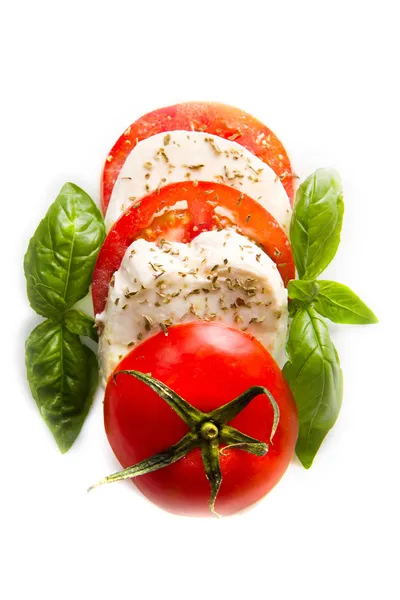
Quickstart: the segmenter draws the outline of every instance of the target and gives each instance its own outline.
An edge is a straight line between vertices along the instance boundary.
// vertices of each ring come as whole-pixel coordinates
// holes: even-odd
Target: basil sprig
[[[368,324],[377,322],[377,318],[358,296],[345,285],[331,281],[314,279],[321,274],[335,256],[340,240],[343,212],[343,196],[340,178],[335,171],[328,169],[319,169],[306,179],[297,192],[290,230],[291,243],[299,279],[290,281],[288,285],[288,293],[290,300],[290,314],[293,318],[286,348],[289,361],[284,366],[283,373],[291,388],[298,408],[299,418],[299,435],[295,451],[304,467],[309,468],[326,435],[336,422],[342,404],[343,384],[339,358],[330,336],[328,327],[322,316],[336,323],[353,324]]]
[[[289,361],[285,364],[283,373],[289,383],[298,406],[299,422],[299,433],[296,451],[303,465],[307,468],[311,466],[313,459],[325,436],[335,423],[341,407],[343,386],[341,369],[337,352],[330,338],[328,327],[312,305],[298,311],[292,322],[287,347]]]
[[[61,452],[67,452],[78,435],[89,410],[98,382],[98,369],[96,356],[91,349],[82,343],[79,336],[86,336],[96,341],[97,336],[92,319],[80,311],[70,308],[88,293],[96,258],[105,237],[104,223],[98,208],[84,191],[72,183],[67,183],[63,187],[30,241],[24,262],[24,269],[27,282],[27,293],[32,308],[47,319],[33,330],[26,342],[26,351],[25,355],[28,381],[34,398],[41,414],[53,435]]]
[[[335,256],[339,244],[344,208],[342,186],[339,176],[334,170],[325,168],[317,170],[300,185],[296,195],[296,201],[290,227],[290,238],[297,271],[300,278],[313,279],[321,274]]]
[[[325,280],[310,281],[306,280],[291,280],[288,285],[288,293],[290,298],[302,304],[308,304],[312,303],[319,313],[333,322],[341,324],[373,324],[378,322],[376,316],[356,294],[351,289],[344,285],[333,281]]]
[[[33,330],[26,343],[26,363],[28,380],[32,394],[37,404],[41,414],[53,435],[61,452],[67,452],[72,445],[80,431],[89,410],[98,382],[98,369],[96,357],[92,350],[82,343],[78,335],[72,333],[62,323],[53,321],[48,319]]]

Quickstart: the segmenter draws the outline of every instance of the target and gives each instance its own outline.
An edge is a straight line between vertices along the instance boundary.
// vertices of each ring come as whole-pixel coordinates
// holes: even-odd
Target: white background
[[[206,597],[295,599],[399,598],[399,368],[399,121],[399,55],[397,2],[345,2],[165,1],[27,2],[10,1],[1,3],[0,29],[1,59],[0,127],[2,232],[1,237],[1,408],[0,543],[4,548],[0,596],[6,600],[36,597],[42,600],[76,598],[200,599]],[[98,200],[100,171],[109,149],[123,130],[142,113],[170,103],[194,99],[217,100],[239,106],[261,119],[277,133],[290,152],[296,172],[303,178],[319,166],[334,166],[342,174],[346,195],[341,249],[325,276],[350,285],[375,310],[381,324],[369,327],[331,327],[341,359],[345,378],[344,406],[336,427],[327,438],[310,471],[303,470],[295,460],[276,489],[257,506],[233,518],[200,520],[171,517],[141,498],[129,482],[107,486],[87,495],[87,486],[118,467],[107,444],[102,426],[102,400],[100,392],[78,441],[67,455],[61,456],[37,411],[26,384],[23,357],[24,340],[37,322],[25,297],[22,262],[28,239],[65,181],[74,181]]]

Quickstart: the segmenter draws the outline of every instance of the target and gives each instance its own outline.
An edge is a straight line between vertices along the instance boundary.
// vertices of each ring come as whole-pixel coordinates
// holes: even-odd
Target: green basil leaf
[[[57,198],[51,206],[30,241],[24,262],[24,269],[27,282],[27,293],[32,308],[41,315],[58,320],[65,311],[87,294],[89,287],[96,258],[105,236],[104,222],[98,209],[89,196],[77,186],[71,183],[66,183]]]
[[[339,244],[344,209],[342,187],[339,175],[333,169],[318,169],[302,183],[297,192],[295,205],[290,226],[290,236],[296,268],[301,279],[314,279],[326,268],[335,255]]]
[[[323,440],[336,421],[341,407],[343,391],[342,373],[337,352],[331,340],[326,323],[318,314],[313,307],[309,306],[298,312],[293,320],[290,330],[287,348],[289,360],[284,366],[283,373],[292,391],[298,408],[299,420],[299,435],[296,447],[296,453],[305,468],[309,468]]]
[[[65,325],[69,331],[78,335],[82,336],[86,336],[93,340],[93,341],[98,342],[98,336],[97,331],[95,327],[95,321],[90,317],[81,311],[74,309],[67,312],[65,316]]]
[[[351,289],[344,285],[333,281],[321,280],[318,283],[320,291],[314,305],[317,311],[322,315],[328,318],[335,323],[346,324],[370,324],[377,323],[378,319],[374,314],[356,294]]]
[[[294,318],[298,311],[302,309],[302,307],[301,303],[295,300],[289,300],[288,307],[289,318]]]
[[[26,342],[26,360],[27,376],[31,391],[43,418],[52,433],[61,452],[64,453],[69,450],[79,433],[91,405],[98,382],[98,369],[96,357],[90,349],[81,343],[78,335],[72,333],[60,323],[47,320],[34,329]]]
[[[317,282],[313,281],[301,280],[291,280],[288,284],[288,294],[290,299],[294,300],[298,300],[303,303],[308,304],[314,301],[317,296],[319,291],[319,287]]]

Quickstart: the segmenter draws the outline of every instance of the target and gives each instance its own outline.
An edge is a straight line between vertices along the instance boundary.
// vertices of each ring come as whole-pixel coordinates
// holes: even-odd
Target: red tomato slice
[[[100,251],[93,274],[92,287],[92,295],[95,315],[101,313],[105,306],[111,277],[119,268],[126,250],[133,241],[138,238],[154,241],[163,238],[169,240],[188,242],[202,232],[234,224],[238,231],[261,246],[276,264],[285,284],[295,277],[295,268],[290,243],[285,233],[272,216],[257,202],[235,189],[223,184],[199,182],[195,185],[190,182],[181,182],[166,186],[146,196],[124,212],[111,229]],[[183,211],[172,211],[159,217],[154,216],[167,207],[172,207],[178,202],[183,200],[187,201],[188,209]],[[224,211],[224,215],[218,215],[216,211]]]
[[[172,209],[160,216],[155,216],[150,225],[138,233],[137,237],[147,241],[158,242],[164,240],[172,242],[175,241],[189,243],[193,237],[193,219],[189,210],[182,210]]]
[[[260,385],[266,387],[274,397],[280,409],[280,418],[274,439],[265,456],[255,456],[237,448],[225,449],[220,455],[222,482],[214,507],[219,514],[232,514],[255,502],[267,494],[283,475],[290,462],[297,439],[298,421],[296,406],[289,388],[278,366],[270,355],[257,340],[248,334],[221,324],[206,322],[196,322],[169,327],[168,336],[160,333],[145,341],[122,360],[117,369],[135,370],[146,373],[163,382],[191,404],[203,412],[210,412],[237,397],[251,386]],[[188,432],[188,427],[162,399],[146,385],[128,374],[119,374],[115,382],[110,376],[106,390],[104,405],[104,420],[108,441],[124,469],[146,459],[176,443]],[[206,478],[199,448],[194,450],[173,464],[132,480],[143,494],[153,502],[171,512],[189,515],[209,515],[210,485]],[[267,398],[260,394],[228,424],[242,432],[268,444],[273,423],[273,410]]]
[[[142,140],[162,132],[178,130],[197,131],[203,131],[239,143],[271,167],[280,179],[292,203],[294,198],[294,192],[293,175],[289,158],[283,145],[273,132],[259,121],[247,113],[237,108],[219,103],[203,102],[189,102],[158,109],[143,116],[128,127],[112,148],[106,160],[102,176],[102,210],[105,215],[109,203],[113,187],[120,171],[127,157],[136,144]]]

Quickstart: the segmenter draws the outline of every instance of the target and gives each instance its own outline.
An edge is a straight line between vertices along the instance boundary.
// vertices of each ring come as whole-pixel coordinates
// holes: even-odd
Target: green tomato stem
[[[202,425],[200,430],[200,434],[203,439],[207,441],[210,441],[214,439],[218,436],[218,429],[214,423],[207,421]]]

